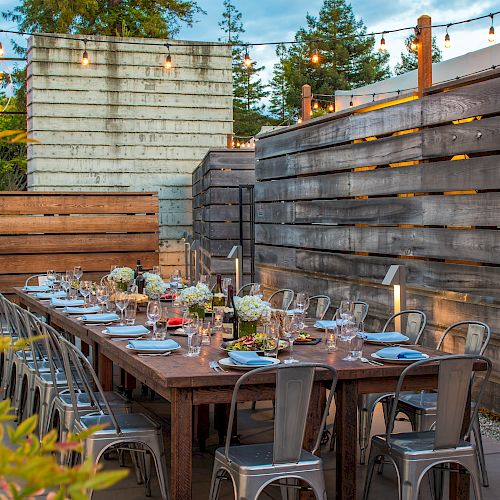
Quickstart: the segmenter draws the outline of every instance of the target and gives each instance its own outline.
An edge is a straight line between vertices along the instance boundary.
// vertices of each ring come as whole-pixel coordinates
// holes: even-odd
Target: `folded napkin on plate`
[[[323,328],[321,329],[330,328],[334,328],[341,325],[348,320],[318,320],[314,325],[315,328]]]
[[[248,365],[250,366],[255,365],[272,364],[273,360],[270,358],[259,356],[256,352],[250,351],[229,351],[229,358],[237,364],[244,365]]]
[[[98,306],[94,306],[90,307],[65,307],[63,311],[64,313],[73,314],[83,314],[96,313],[100,311],[102,309]]]
[[[167,293],[162,295],[159,297],[162,299],[172,299],[174,296],[175,295],[171,293]]]
[[[85,301],[80,299],[66,299],[52,298],[50,304],[53,307],[57,307],[76,306],[80,306],[85,304]]]
[[[365,332],[365,336],[366,340],[372,341],[393,342],[398,342],[407,341],[409,338],[401,333],[399,332],[389,332],[371,333]]]
[[[133,340],[129,341],[128,345],[133,348],[138,350],[142,349],[147,350],[161,350],[163,351],[175,349],[179,347],[178,343],[171,339],[159,341],[149,340]]]
[[[183,318],[179,317],[174,317],[176,318],[172,318],[168,319],[167,324],[169,326],[181,326],[183,322]]]
[[[299,309],[290,309],[286,311],[287,315],[291,315],[298,314],[302,313],[303,311]]]
[[[36,298],[40,299],[44,299],[61,298],[66,297],[66,292],[62,291],[59,291],[55,292],[39,292],[35,294]]]
[[[108,326],[106,329],[107,333],[112,334],[140,335],[149,333],[149,330],[145,326],[141,325],[137,325],[133,326]]]
[[[425,358],[424,354],[418,351],[399,347],[389,347],[378,350],[376,353],[380,358],[393,359],[414,359],[416,360]]]
[[[30,285],[23,287],[23,291],[30,292],[46,292],[51,290],[51,287],[48,285]]]
[[[97,322],[114,321],[119,319],[118,315],[114,313],[104,313],[100,314],[85,314],[80,317],[84,321],[92,322],[93,321]]]

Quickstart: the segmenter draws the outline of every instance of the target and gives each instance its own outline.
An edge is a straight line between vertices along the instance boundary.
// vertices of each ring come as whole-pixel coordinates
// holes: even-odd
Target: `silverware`
[[[108,326],[113,324],[116,322],[110,321],[112,322],[104,323],[88,323],[84,322],[82,323],[86,326]]]
[[[171,354],[171,351],[167,351],[163,353],[150,353],[138,354],[138,356],[143,357],[152,357],[163,356],[163,357],[167,356]]]
[[[209,362],[209,366],[216,372],[227,372],[227,370],[223,369],[216,360],[213,360]]]
[[[112,341],[121,341],[138,340],[146,338],[144,336],[140,336],[138,337],[133,337],[125,338],[119,337],[121,338],[111,338]]]
[[[360,358],[359,358],[362,363],[366,363],[371,364],[375,366],[384,366],[383,363],[377,361],[366,359],[368,358],[362,357]]]

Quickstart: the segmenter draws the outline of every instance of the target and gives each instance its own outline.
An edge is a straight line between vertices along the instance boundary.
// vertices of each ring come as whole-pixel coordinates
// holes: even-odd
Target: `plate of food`
[[[220,348],[226,351],[247,351],[264,352],[266,346],[267,338],[265,334],[261,333],[257,333],[256,335],[250,335],[241,337],[237,340],[224,342],[221,343]],[[285,340],[279,340],[279,350],[285,349],[288,345],[288,342]]]
[[[312,337],[309,333],[305,332],[301,332],[294,341],[294,345],[296,344],[309,345],[313,345],[317,344],[321,342],[321,338],[317,337]]]

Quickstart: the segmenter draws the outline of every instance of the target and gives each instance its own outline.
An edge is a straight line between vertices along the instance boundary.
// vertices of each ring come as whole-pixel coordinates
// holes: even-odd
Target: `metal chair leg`
[[[486,464],[485,459],[483,446],[480,426],[479,417],[474,420],[472,429],[474,437],[477,453],[482,480],[482,484],[485,488],[489,486],[489,482]]]

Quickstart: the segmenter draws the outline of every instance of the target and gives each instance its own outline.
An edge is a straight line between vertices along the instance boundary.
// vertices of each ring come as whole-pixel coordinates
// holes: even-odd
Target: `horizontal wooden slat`
[[[216,204],[239,204],[239,187],[211,187],[198,195],[193,197],[193,206],[198,207]],[[250,194],[248,189],[242,189],[242,202],[247,205],[250,201]]]
[[[226,222],[224,221],[232,222],[234,221],[239,222],[240,214],[240,209],[239,205],[234,205],[230,206],[226,205],[212,205],[207,207],[196,209],[194,209],[193,219],[208,222]],[[249,221],[250,215],[250,206],[242,206],[242,220],[246,222]]]
[[[194,221],[193,226],[195,232],[200,234],[206,238],[224,240],[234,240],[239,239],[239,223],[235,222],[217,222],[207,223],[198,221]],[[244,235],[244,239],[249,239],[250,235],[249,224],[244,224],[243,231]]]
[[[98,271],[109,272],[112,265],[123,265],[135,267],[137,259],[140,259],[142,264],[146,268],[150,268],[158,263],[158,254],[153,252],[97,253],[83,255],[77,254],[57,254],[19,255],[0,255],[0,269],[8,270],[9,274],[20,273],[24,274],[29,272],[33,274],[46,272],[50,268],[54,269],[59,272],[71,269],[76,265],[81,265],[84,271]]]
[[[367,252],[382,255],[427,257],[441,259],[464,260],[500,264],[500,230],[461,230],[430,228],[372,227],[299,225],[268,224],[257,224],[256,229],[256,243],[342,252]]]
[[[30,235],[0,236],[0,254],[28,254],[49,253],[53,254],[64,253],[82,253],[105,252],[149,251],[159,248],[158,235],[155,233],[135,234],[62,234],[56,236],[48,234],[40,235]]]
[[[238,187],[239,185],[254,184],[255,180],[255,174],[253,170],[211,170],[204,176],[202,181],[203,189],[207,189],[210,187]]]
[[[156,215],[134,216],[110,216],[106,215],[100,216],[26,216],[21,215],[17,216],[4,216],[0,217],[0,234],[58,233],[97,233],[120,232],[154,232],[158,231],[158,220]]]
[[[405,224],[439,226],[488,226],[497,227],[500,223],[498,215],[500,208],[500,193],[493,192],[465,195],[441,195],[427,196],[333,200],[305,201],[278,203],[256,203],[255,219],[259,223],[264,222],[342,224],[382,224],[386,225]]]

